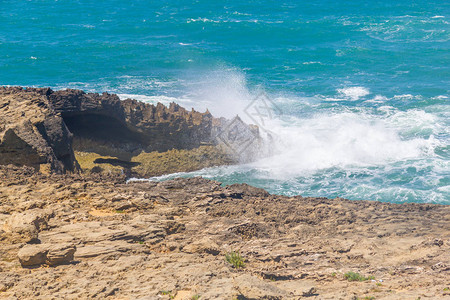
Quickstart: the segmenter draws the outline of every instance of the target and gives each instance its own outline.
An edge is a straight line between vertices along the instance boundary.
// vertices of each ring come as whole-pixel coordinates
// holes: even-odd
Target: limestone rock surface
[[[444,299],[449,298],[448,287],[450,252],[450,206],[427,204],[395,204],[367,201],[272,195],[263,190],[243,184],[223,186],[218,182],[200,178],[180,178],[163,182],[141,181],[128,181],[123,177],[105,176],[101,174],[83,174],[47,175],[26,167],[0,166],[0,222],[21,225],[13,228],[24,228],[33,223],[38,239],[26,245],[26,239],[3,238],[11,235],[13,231],[6,232],[1,223],[0,260],[0,298],[13,299],[94,299],[196,299],[300,299],[415,299],[419,298]],[[239,252],[246,267],[237,269],[224,258],[231,252]],[[349,271],[376,278],[362,281],[348,281],[345,275]]]

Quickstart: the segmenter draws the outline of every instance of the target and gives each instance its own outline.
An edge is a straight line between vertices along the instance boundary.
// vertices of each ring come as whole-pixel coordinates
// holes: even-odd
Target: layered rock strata
[[[214,118],[208,111],[204,113],[189,111],[174,103],[167,107],[160,103],[156,105],[147,104],[131,99],[121,101],[117,95],[105,93],[86,93],[80,90],[69,90],[54,91],[48,88],[1,87],[0,92],[0,164],[26,165],[43,170],[61,172],[78,170],[81,164],[81,169],[90,171],[107,170],[111,172],[125,172],[129,175],[150,176],[182,171],[191,171],[200,168],[236,162],[255,156],[247,154],[251,148],[246,148],[246,153],[236,153],[237,146],[250,137],[252,142],[260,139],[257,127],[247,125],[238,119],[232,121]],[[167,167],[162,169],[151,167],[159,160],[167,160]],[[241,134],[232,136],[229,124],[238,127]]]
[[[60,172],[77,170],[78,166],[74,154],[72,147],[72,136],[63,119],[53,108],[47,97],[47,92],[40,90],[36,91],[32,90],[25,91],[20,88],[8,88],[0,87],[0,164],[6,164],[25,165],[48,171],[55,171]]]

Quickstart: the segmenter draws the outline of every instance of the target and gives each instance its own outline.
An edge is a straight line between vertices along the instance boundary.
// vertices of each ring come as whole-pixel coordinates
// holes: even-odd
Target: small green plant
[[[161,290],[160,293],[162,295],[170,295],[172,291],[166,290]]]
[[[449,291],[450,289],[450,288],[447,287],[443,289],[445,291]]]
[[[239,252],[238,252],[233,251],[225,255],[225,258],[227,262],[237,269],[246,267],[243,259]]]
[[[114,212],[121,214],[125,213],[125,211],[123,210],[117,210]]]
[[[201,299],[199,298],[202,297],[198,294],[195,295],[191,297],[193,298],[190,299],[195,300]]]
[[[382,283],[379,282],[375,284],[378,286],[382,286]]]
[[[375,297],[371,296],[366,296],[362,299],[367,300],[375,300]]]
[[[336,272],[332,272],[331,276],[334,277],[336,277],[337,273]]]
[[[373,276],[366,277],[358,273],[352,272],[351,271],[344,274],[345,279],[346,279],[349,281],[362,281],[373,280],[376,278]]]

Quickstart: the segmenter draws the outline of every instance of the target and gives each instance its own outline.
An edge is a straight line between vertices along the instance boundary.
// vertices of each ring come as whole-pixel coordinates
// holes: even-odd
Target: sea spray
[[[260,131],[265,143],[255,161],[238,166],[211,168],[196,172],[163,177],[165,179],[180,176],[203,176],[228,183],[245,182],[266,188],[270,191],[290,195],[295,194],[333,196],[342,196],[354,199],[367,199],[398,202],[412,202],[416,201],[446,203],[448,194],[445,168],[438,168],[441,163],[446,164],[436,152],[446,144],[435,136],[443,136],[447,129],[443,126],[441,117],[429,110],[414,108],[403,110],[387,104],[397,105],[396,101],[404,101],[404,97],[389,98],[382,95],[373,96],[368,89],[361,87],[336,90],[336,104],[322,96],[310,97],[271,94],[261,88],[252,90],[247,87],[247,83],[242,73],[222,72],[223,77],[215,85],[211,81],[206,85],[202,85],[201,92],[204,96],[200,105],[207,104],[215,108],[225,107],[230,116],[238,115],[251,122],[257,120],[246,114],[245,108],[252,104],[262,92],[269,98],[274,113],[272,118],[265,118]],[[368,105],[374,98],[378,99],[375,104]],[[228,94],[217,97],[218,92]],[[225,81],[227,88],[220,88]],[[209,93],[204,91],[211,87]]]
[[[450,204],[450,160],[449,19],[449,5],[441,1],[422,1],[411,6],[411,1],[379,1],[368,4],[361,1],[300,1],[284,4],[274,1],[256,2],[230,1],[225,5],[212,1],[201,1],[193,5],[174,5],[173,1],[134,1],[132,5],[119,1],[105,7],[104,3],[90,3],[89,14],[76,14],[87,9],[78,1],[3,1],[1,12],[0,83],[10,85],[50,87],[55,89],[76,88],[91,92],[110,92],[120,94],[121,98],[135,98],[148,102],[178,103],[188,109],[192,107],[203,112],[207,109],[215,116],[233,119],[237,114],[244,122],[254,122],[245,112],[245,108],[263,91],[282,112],[264,126],[274,139],[269,145],[273,155],[260,161],[236,166],[212,168],[183,176],[201,175],[228,183],[244,182],[262,187],[277,193],[402,202],[429,202]]]

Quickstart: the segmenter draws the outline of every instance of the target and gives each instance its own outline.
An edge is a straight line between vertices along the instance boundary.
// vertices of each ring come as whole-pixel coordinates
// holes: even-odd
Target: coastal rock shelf
[[[172,102],[168,108],[160,103],[156,105],[146,104],[132,99],[120,100],[117,95],[105,93],[101,94],[89,93],[72,89],[57,91],[45,88],[0,87],[0,164],[28,165],[44,172],[56,171],[60,173],[67,171],[76,171],[81,168],[85,171],[106,171],[144,177],[183,171],[192,171],[201,168],[238,162],[240,158],[233,155],[232,150],[220,146],[215,136],[231,122],[227,120],[214,118],[208,111],[204,113],[189,111]],[[258,127],[239,123],[258,140]]]
[[[29,167],[0,166],[0,298],[19,299],[266,299],[449,299],[450,255],[450,206],[423,204],[396,204],[338,199],[291,197],[272,195],[261,189],[242,184],[223,187],[219,182],[199,178],[179,179],[162,182],[135,181],[127,183],[124,176],[65,174],[44,175]],[[231,264],[225,259],[233,252],[240,253]]]

